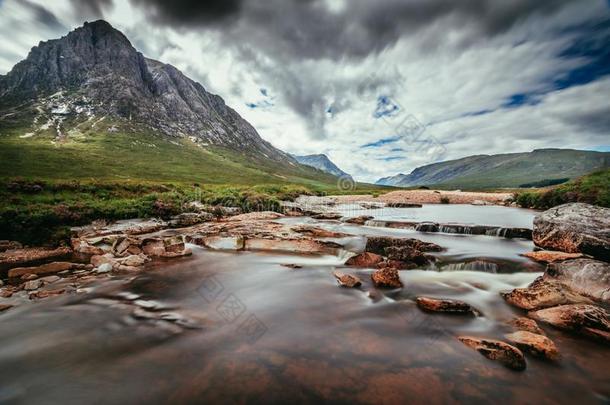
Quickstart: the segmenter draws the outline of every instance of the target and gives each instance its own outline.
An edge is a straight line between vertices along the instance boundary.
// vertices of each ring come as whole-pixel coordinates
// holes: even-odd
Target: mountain
[[[302,155],[304,156],[291,155],[298,163],[316,168],[317,169],[330,174],[338,177],[345,176],[350,177],[352,176],[343,171],[338,167],[324,154],[313,154],[311,155]]]
[[[443,187],[482,188],[505,187],[518,187],[525,184],[541,181],[570,178],[574,178],[591,172],[596,169],[610,166],[610,153],[604,152],[583,151],[567,149],[540,149],[525,153],[515,153],[492,155],[476,155],[454,160],[427,165],[417,168],[407,175],[403,174],[379,179],[375,184],[403,187],[426,185],[434,185]]]
[[[333,183],[335,179],[298,164],[294,159],[262,139],[254,128],[218,96],[207,92],[202,85],[190,79],[173,66],[145,57],[133,47],[128,38],[102,19],[75,29],[62,38],[41,42],[30,51],[26,59],[18,63],[5,75],[0,75],[0,157],[10,173],[0,172],[0,177],[11,175],[62,175],[68,164],[100,170],[96,162],[105,162],[102,173],[80,171],[71,175],[92,176],[107,175],[111,178],[139,178],[149,168],[156,174],[175,172],[208,181],[218,181],[212,175],[273,179],[281,181],[297,180]]]

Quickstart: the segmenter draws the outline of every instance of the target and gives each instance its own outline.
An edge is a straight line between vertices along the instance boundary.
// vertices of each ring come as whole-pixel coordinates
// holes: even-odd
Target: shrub
[[[441,196],[440,199],[440,203],[443,204],[450,204],[450,199],[446,196]]]

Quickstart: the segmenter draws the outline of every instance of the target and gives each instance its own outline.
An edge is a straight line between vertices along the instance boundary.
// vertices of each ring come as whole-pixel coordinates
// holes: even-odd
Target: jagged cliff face
[[[278,161],[295,162],[290,157],[262,139],[253,127],[236,112],[225,104],[221,97],[207,92],[200,84],[193,81],[172,66],[146,58],[134,48],[125,36],[106,22],[99,20],[80,27],[59,39],[42,42],[31,50],[27,58],[19,63],[5,76],[0,76],[0,112],[10,110],[12,115],[18,114],[22,106],[35,106],[39,114],[52,117],[52,125],[58,132],[67,130],[61,125],[108,116],[144,125],[167,136],[186,137],[202,145],[218,145]]]

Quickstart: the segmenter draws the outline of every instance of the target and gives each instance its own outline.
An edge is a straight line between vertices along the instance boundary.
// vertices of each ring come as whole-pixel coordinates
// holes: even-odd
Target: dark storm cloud
[[[227,34],[228,38],[240,43],[252,43],[271,54],[281,54],[303,58],[319,58],[364,57],[371,53],[378,52],[393,44],[404,35],[408,35],[437,23],[441,25],[434,31],[439,41],[453,28],[469,27],[475,37],[486,37],[499,34],[531,16],[548,14],[575,0],[459,0],[346,0],[343,8],[334,11],[324,0],[217,0],[201,2],[190,0],[131,0],[158,21],[176,28],[211,27]]]
[[[202,1],[198,0],[132,0],[132,2],[145,8],[150,15],[157,21],[177,26],[185,26],[201,24],[218,23],[222,22],[224,19],[238,15],[242,7],[243,0],[206,0]]]
[[[112,6],[113,4],[113,0],[71,0],[73,7],[77,10],[78,14],[83,16],[90,17],[96,17],[100,18],[104,16],[104,10]]]

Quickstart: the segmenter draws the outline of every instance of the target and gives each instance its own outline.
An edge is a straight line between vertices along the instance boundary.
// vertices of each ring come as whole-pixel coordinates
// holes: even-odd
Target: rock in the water
[[[536,245],[547,249],[556,250],[571,253],[584,253],[607,261],[610,260],[610,209],[583,203],[569,203],[552,208],[536,216],[534,220],[533,240]]]
[[[387,288],[402,288],[403,284],[400,280],[398,269],[390,267],[385,267],[380,269],[376,270],[372,273],[371,278],[373,282],[376,287]]]
[[[22,266],[26,266],[29,264],[34,264],[43,260],[60,258],[68,255],[71,253],[71,249],[65,247],[61,247],[56,249],[36,248],[28,248],[8,250],[0,253],[0,268]]]
[[[397,202],[390,202],[386,204],[387,207],[394,208],[422,208],[422,204],[417,203]]]
[[[415,248],[408,246],[391,246],[384,249],[389,260],[394,260],[407,263],[412,263],[417,266],[425,266],[429,264],[435,260],[432,256],[426,255],[419,250]]]
[[[539,277],[526,288],[516,288],[510,292],[501,294],[504,299],[510,304],[523,309],[530,310],[545,308],[559,305],[577,303],[591,303],[591,300],[571,290],[567,287],[556,281],[546,280],[541,277]]]
[[[584,258],[582,259],[568,260],[548,265],[544,277],[550,280],[556,280],[577,292],[606,302],[610,301],[610,263]]]
[[[472,315],[476,316],[480,315],[480,312],[467,303],[462,301],[446,299],[440,299],[425,297],[418,297],[416,300],[418,307],[426,311],[443,313],[454,314]]]
[[[368,252],[365,252],[349,258],[345,263],[346,266],[364,267],[368,267],[373,268],[375,267],[384,260],[383,257],[377,254]]]
[[[204,222],[213,220],[214,216],[210,213],[206,212],[198,212],[196,213],[192,212],[190,213],[184,213],[174,216],[168,223],[170,227],[174,228],[187,227],[195,225]]]
[[[525,370],[526,364],[523,353],[517,348],[504,342],[496,340],[465,336],[458,337],[458,339],[467,346],[477,351],[489,359],[498,361],[508,368],[519,371]]]
[[[525,317],[516,317],[511,320],[507,323],[518,331],[526,331],[541,335],[545,335],[545,333],[538,325],[535,320]]]
[[[555,360],[560,357],[557,348],[552,340],[545,336],[527,331],[518,331],[516,332],[505,335],[505,338],[522,350],[530,353],[535,356],[551,360]]]
[[[0,304],[0,312],[6,311],[7,310],[13,307],[13,305],[9,304]]]
[[[334,276],[337,280],[340,286],[349,288],[353,288],[361,286],[361,280],[356,276],[339,272],[334,272],[333,274]]]
[[[383,255],[387,254],[385,248],[392,247],[409,247],[423,252],[434,251],[441,251],[442,249],[440,246],[433,243],[425,242],[417,239],[409,238],[404,238],[386,237],[383,236],[379,237],[368,237],[365,251]]]
[[[542,251],[535,251],[524,253],[523,256],[531,259],[538,262],[545,263],[552,263],[572,259],[583,257],[582,253],[568,253],[564,252],[554,251],[540,250]]]
[[[142,266],[147,262],[150,261],[148,257],[142,254],[138,254],[140,255],[131,255],[125,258],[120,260],[119,263],[122,265],[135,267]]]
[[[312,215],[312,218],[320,220],[336,220],[341,219],[343,215],[339,213],[327,212],[323,212],[325,213],[319,213]]]
[[[580,304],[573,304],[571,305],[563,305],[531,312],[529,315],[535,319],[549,324],[560,329],[566,330],[610,344],[610,322],[608,318],[608,313],[602,308],[594,305]]]
[[[364,215],[362,216],[354,217],[344,220],[344,222],[352,224],[360,225],[364,225],[367,221],[372,219],[375,217],[369,216]]]
[[[65,270],[69,270],[74,267],[74,263],[64,262],[54,262],[35,267],[26,267],[14,268],[8,271],[8,278],[13,278],[20,277],[25,274],[37,274],[35,275],[50,274],[57,273]]]
[[[107,273],[109,273],[113,268],[112,264],[108,263],[103,263],[99,265],[94,271],[100,274]]]
[[[347,236],[347,235],[343,233],[326,230],[318,227],[307,225],[299,225],[291,228],[292,231],[311,237],[318,238],[339,238]]]

